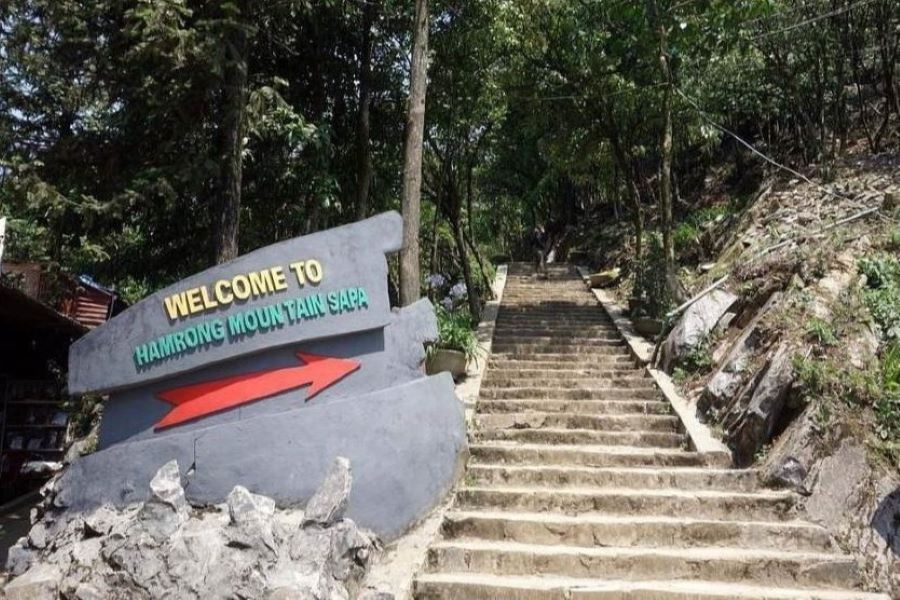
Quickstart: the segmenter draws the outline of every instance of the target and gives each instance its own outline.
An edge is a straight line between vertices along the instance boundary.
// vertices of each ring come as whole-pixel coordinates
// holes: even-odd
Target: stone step
[[[508,331],[513,332],[524,330],[567,333],[602,332],[615,330],[613,323],[602,319],[594,319],[586,320],[576,319],[570,320],[562,318],[558,319],[518,318],[502,318],[497,320],[495,326],[495,333]]]
[[[627,414],[671,414],[671,407],[667,402],[656,400],[604,400],[538,399],[500,399],[496,400],[479,400],[477,404],[478,414],[521,413],[531,411],[545,413],[557,412],[562,413],[570,413],[585,412],[598,415]]]
[[[610,326],[614,325],[610,318],[604,313],[597,309],[592,309],[588,312],[523,310],[519,311],[508,308],[500,310],[496,324],[497,329],[501,329],[507,325],[519,325],[528,324],[535,327],[576,326]]]
[[[814,585],[825,587],[858,582],[859,577],[855,560],[847,556],[814,552],[802,552],[765,549],[725,548],[659,548],[546,546],[513,542],[470,540],[453,540],[435,543],[429,550],[427,561],[429,571],[463,571],[467,569],[498,574],[527,575],[562,575],[580,577],[628,577],[633,580],[686,577],[732,581],[751,581],[770,584],[795,586]]]
[[[720,521],[661,516],[605,515],[575,516],[547,513],[471,512],[457,511],[446,514],[441,530],[445,539],[472,538],[497,541],[510,541],[531,544],[582,546],[621,546],[646,548],[663,547],[718,547],[772,549],[782,549],[789,547],[793,550],[819,553],[832,551],[829,534],[824,528],[803,522]]]
[[[629,363],[634,366],[634,359],[625,347],[601,347],[588,352],[559,352],[547,353],[543,352],[523,351],[512,352],[508,351],[494,351],[490,361],[520,361],[530,363],[555,364],[557,366],[564,366],[579,367],[597,365],[604,366],[610,363]]]
[[[475,414],[475,422],[477,429],[526,429],[553,428],[590,429],[608,431],[625,431],[632,430],[680,432],[680,422],[677,417],[668,415],[634,414],[609,414],[603,415],[575,412],[561,413],[539,412],[529,412],[527,413],[509,413]]]
[[[559,344],[513,344],[497,343],[492,346],[492,352],[496,355],[522,355],[551,358],[558,356],[571,358],[575,356],[582,358],[610,355],[629,355],[624,340],[613,343],[609,342],[592,345],[563,343]]]
[[[567,371],[581,373],[587,370],[594,370],[599,372],[622,371],[645,372],[643,367],[638,367],[632,357],[625,354],[595,358],[578,359],[578,357],[558,358],[550,360],[536,358],[530,359],[526,357],[504,357],[495,355],[490,358],[487,365],[489,370],[537,370],[547,372]]]
[[[600,513],[622,515],[662,515],[732,521],[750,520],[777,521],[789,520],[789,512],[794,503],[794,497],[788,492],[739,492],[708,490],[603,488],[505,487],[463,487],[457,493],[457,508],[463,510],[499,509],[520,512]]]
[[[650,581],[575,578],[543,576],[506,576],[487,573],[474,573],[466,569],[459,572],[425,573],[418,576],[414,585],[415,600],[689,600],[890,600],[888,595],[849,590],[776,587],[768,583],[752,584],[690,579]]]
[[[537,444],[587,445],[623,445],[643,447],[680,448],[685,444],[685,437],[682,433],[670,432],[636,431],[601,431],[586,429],[543,428],[539,429],[494,429],[477,431],[471,435],[475,441],[510,441]]]
[[[472,464],[535,465],[562,465],[603,467],[642,466],[664,467],[669,466],[701,466],[705,465],[703,457],[698,454],[677,449],[651,448],[632,446],[608,446],[589,444],[556,444],[493,442],[484,441],[470,445],[470,453],[473,460]]]
[[[574,345],[581,346],[614,345],[623,341],[620,335],[612,333],[595,334],[587,335],[582,334],[547,336],[549,335],[524,335],[518,334],[512,335],[500,333],[494,336],[493,341],[494,345]]]
[[[523,374],[507,375],[495,370],[489,370],[484,376],[481,389],[496,388],[504,389],[524,386],[533,387],[554,387],[560,389],[588,389],[600,387],[616,387],[639,388],[653,385],[654,381],[643,373],[621,372],[614,375],[610,373],[600,375],[594,374],[590,375],[570,372],[566,375],[552,376],[546,376],[546,372],[538,370]]]
[[[524,317],[552,319],[560,317],[566,317],[574,319],[599,319],[608,323],[612,321],[606,312],[594,299],[589,297],[586,301],[577,303],[569,302],[562,304],[549,304],[534,298],[526,302],[513,303],[504,295],[503,304],[500,308],[499,317]]]
[[[499,366],[495,363],[490,363],[490,368],[486,370],[483,381],[487,382],[495,380],[520,381],[539,381],[543,379],[550,381],[570,381],[575,382],[613,380],[632,380],[653,381],[642,368],[635,367],[632,363],[609,362],[605,366],[595,367],[583,367],[565,368],[561,365],[551,369],[530,368],[527,364],[521,367],[505,367]]]
[[[480,398],[487,400],[498,399],[546,399],[561,400],[565,399],[576,400],[636,400],[641,399],[646,400],[657,399],[663,397],[657,387],[646,385],[642,387],[607,387],[597,386],[574,388],[534,387],[488,387],[480,391]]]
[[[758,477],[755,471],[685,467],[582,467],[565,465],[525,466],[474,464],[468,468],[466,480],[483,487],[494,485],[558,488],[567,487],[587,488],[594,487],[609,488],[620,487],[630,489],[701,489],[724,491],[753,492],[758,490]]]
[[[585,337],[592,337],[610,335],[620,335],[614,325],[584,326],[563,326],[557,323],[552,323],[542,327],[526,324],[518,325],[506,323],[495,329],[494,339],[500,337],[531,336],[554,338]]]

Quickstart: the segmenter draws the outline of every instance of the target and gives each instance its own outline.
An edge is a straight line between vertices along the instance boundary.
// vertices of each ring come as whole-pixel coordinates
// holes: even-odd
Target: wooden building
[[[69,345],[85,333],[107,320],[117,308],[117,298],[114,293],[86,278],[76,278],[50,270],[38,263],[4,263],[0,280],[0,503],[32,488],[59,468],[70,436],[69,415],[70,401],[65,386]]]

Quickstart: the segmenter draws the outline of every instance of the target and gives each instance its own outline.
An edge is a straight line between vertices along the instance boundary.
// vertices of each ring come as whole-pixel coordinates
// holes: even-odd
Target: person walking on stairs
[[[542,279],[548,279],[547,264],[547,247],[548,237],[544,228],[542,225],[538,225],[533,230],[531,238],[531,245],[534,253],[535,265],[535,274]]]

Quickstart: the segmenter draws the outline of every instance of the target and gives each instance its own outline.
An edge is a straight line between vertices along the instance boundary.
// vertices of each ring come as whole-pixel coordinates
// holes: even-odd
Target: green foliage
[[[900,444],[900,344],[895,343],[888,347],[879,363],[866,370],[860,370],[848,365],[836,364],[830,359],[810,359],[799,357],[794,359],[794,371],[805,399],[815,407],[814,416],[818,424],[824,427],[830,423],[836,404],[851,407],[872,407],[875,417],[875,434],[881,442],[887,444],[886,449]]]
[[[737,212],[741,202],[719,204],[707,207],[691,212],[676,226],[673,232],[673,239],[677,250],[681,252],[698,244],[704,229]]]
[[[704,340],[684,356],[680,363],[680,368],[688,374],[701,374],[709,372],[715,364],[712,357],[709,340]]]
[[[897,256],[889,254],[881,254],[864,258],[859,261],[860,271],[866,276],[868,289],[864,293],[864,298],[866,305],[882,331],[885,338],[891,341],[900,341],[900,260]]]
[[[900,228],[896,228],[891,231],[888,242],[887,247],[891,250],[895,252],[900,252]]]
[[[477,358],[479,351],[478,341],[473,328],[474,324],[473,319],[465,309],[451,310],[438,306],[436,310],[438,322],[438,339],[432,347],[460,351],[464,353],[468,359]]]
[[[883,441],[895,444],[900,442],[900,343],[894,343],[885,351],[882,363],[883,381],[883,392],[875,404],[876,424],[876,431],[879,437]]]
[[[824,320],[814,316],[808,323],[806,329],[807,339],[822,346],[835,346],[838,341],[836,332],[832,324]]]
[[[675,304],[667,278],[667,274],[661,236],[657,234],[647,235],[646,249],[641,260],[636,267],[632,296],[643,300],[643,307],[640,313],[653,318],[662,318]]]

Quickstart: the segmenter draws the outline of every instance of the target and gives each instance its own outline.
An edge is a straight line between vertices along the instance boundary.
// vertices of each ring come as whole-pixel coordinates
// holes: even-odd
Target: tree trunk
[[[484,262],[472,238],[467,235],[465,237],[466,243],[476,259],[478,264],[481,277],[486,293],[486,299],[491,301],[494,297],[494,295],[491,282],[487,274],[484,266]]]
[[[420,270],[419,243],[422,164],[425,106],[427,79],[428,18],[428,0],[416,0],[416,6],[410,79],[410,94],[409,98],[404,157],[404,170],[402,196],[402,210],[404,225],[403,246],[400,262],[400,302],[404,306],[415,302],[420,296]]]
[[[632,218],[636,236],[635,249],[635,263],[639,262],[642,258],[643,252],[643,232],[644,228],[642,207],[640,197],[640,191],[638,187],[636,167],[629,160],[622,145],[619,129],[612,115],[604,112],[605,127],[613,152],[613,156],[626,181],[630,191],[629,198],[631,202]]]
[[[217,265],[230,260],[238,256],[238,241],[242,178],[242,147],[248,76],[247,56],[248,38],[244,23],[231,24],[224,41],[226,60],[224,70],[222,92],[223,97],[219,147],[220,165],[219,197],[214,232],[214,260]],[[241,16],[246,14],[242,5]]]
[[[365,4],[363,12],[363,21],[362,42],[360,52],[360,62],[359,107],[357,129],[357,143],[358,153],[356,206],[358,219],[363,219],[368,216],[369,206],[369,196],[373,170],[371,152],[370,114],[371,96],[371,75],[373,51],[373,38],[372,31],[378,8],[378,3],[374,0]]]
[[[673,138],[672,109],[672,76],[669,63],[667,43],[667,30],[659,15],[655,12],[656,6],[655,0],[651,0],[654,10],[659,39],[659,64],[664,81],[662,110],[664,123],[661,139],[661,156],[659,196],[662,231],[667,280],[673,276],[675,260],[673,237],[672,182]]]
[[[461,200],[456,183],[451,172],[451,178],[448,182],[449,189],[450,215],[451,226],[467,291],[470,313],[475,321],[480,318],[480,303],[472,275],[465,244],[461,213]]]

